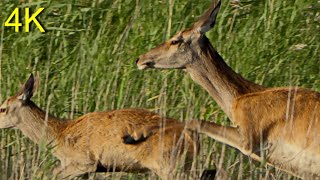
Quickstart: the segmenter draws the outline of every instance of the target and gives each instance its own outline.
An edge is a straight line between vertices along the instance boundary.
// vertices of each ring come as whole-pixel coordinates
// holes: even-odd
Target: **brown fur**
[[[184,69],[190,74],[192,79],[206,89],[237,127],[225,127],[213,123],[202,121],[192,121],[189,125],[189,129],[197,129],[211,137],[237,148],[244,153],[257,160],[263,161],[262,153],[266,153],[266,160],[272,165],[301,177],[320,177],[320,94],[311,90],[300,88],[291,87],[285,88],[266,88],[249,81],[245,79],[240,75],[235,72],[225,63],[223,59],[213,47],[205,35],[208,30],[213,27],[220,5],[220,3],[217,7],[213,6],[196,22],[192,28],[185,30],[179,32],[165,43],[140,56],[136,62],[139,69],[154,68],[177,68]],[[180,39],[179,44],[173,43],[169,43]]]
[[[103,112],[95,112],[86,114],[74,120],[62,120],[49,115],[44,111],[39,108],[29,99],[24,99],[28,93],[33,91],[33,82],[31,76],[21,94],[8,98],[0,107],[1,111],[0,116],[0,128],[5,128],[16,127],[22,131],[22,133],[36,143],[50,143],[53,147],[53,154],[61,161],[61,165],[54,170],[54,174],[58,175],[58,177],[74,177],[88,172],[105,171],[111,172],[115,171],[136,172],[144,172],[150,170],[154,172],[163,179],[172,179],[179,168],[184,167],[187,173],[191,170],[192,161],[198,150],[198,146],[195,135],[184,129],[184,123],[178,121],[170,118],[164,118],[155,113],[141,109],[125,109]],[[152,131],[144,141],[134,144],[123,144],[123,138],[127,135],[136,134],[136,130],[146,128],[148,132]]]

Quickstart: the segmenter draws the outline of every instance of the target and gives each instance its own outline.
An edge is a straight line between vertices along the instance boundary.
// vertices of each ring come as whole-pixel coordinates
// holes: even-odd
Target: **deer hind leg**
[[[240,133],[238,128],[219,125],[212,122],[193,120],[191,122],[186,124],[187,128],[188,129],[197,131],[210,137],[216,140],[226,144],[235,148],[239,150],[244,154],[258,161],[262,161],[261,157],[253,153],[252,148],[248,145],[250,145],[250,140],[245,137]]]
[[[142,166],[146,167],[152,172],[159,176],[161,180],[170,180],[171,174],[172,168],[170,164],[170,159],[161,155],[162,154],[158,154],[155,156],[147,158],[141,162]]]
[[[159,136],[165,135],[163,139],[158,142],[157,138],[153,138],[156,142],[158,144],[157,148],[154,148],[152,154],[153,154],[152,158],[147,158],[143,160],[142,164],[147,167],[152,171],[156,173],[160,178],[164,180],[169,179],[167,180],[176,179],[186,179],[181,177],[187,176],[193,164],[191,161],[193,161],[193,152],[188,152],[193,149],[194,144],[190,143],[193,139],[187,139],[192,137],[186,137],[186,133],[173,133],[170,129],[166,129],[170,132],[162,132],[165,133]],[[170,133],[167,136],[166,133]],[[178,126],[181,127],[181,124]],[[190,131],[185,131],[188,132]]]

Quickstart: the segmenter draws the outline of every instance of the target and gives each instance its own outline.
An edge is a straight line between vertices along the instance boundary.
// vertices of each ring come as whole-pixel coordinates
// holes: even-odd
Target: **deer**
[[[188,123],[187,128],[191,130],[196,130],[216,140],[238,149],[239,151],[255,160],[262,162],[266,162],[270,165],[299,177],[309,178],[312,177],[320,177],[320,93],[309,89],[297,87],[274,87],[270,88],[257,84],[246,79],[231,69],[216,50],[206,36],[206,32],[213,28],[222,2],[220,0],[216,6],[214,1],[211,6],[191,27],[177,32],[174,36],[140,56],[135,62],[139,70],[143,70],[151,68],[158,69],[181,69],[187,72],[195,82],[205,89],[210,94],[232,123],[234,126],[224,126],[213,123],[213,122],[193,120]]]
[[[144,109],[124,109],[101,112],[91,112],[75,119],[61,119],[53,116],[38,107],[31,99],[36,91],[39,83],[39,77],[34,77],[32,73],[29,78],[20,91],[15,95],[6,99],[0,107],[0,129],[15,127],[36,144],[51,145],[53,155],[60,160],[60,165],[53,170],[53,174],[59,179],[64,178],[71,178],[87,174],[93,172],[146,172],[151,171],[158,175],[161,179],[173,179],[175,170],[179,169],[183,169],[180,177],[188,173],[191,177],[194,166],[194,160],[199,150],[199,145],[196,135],[190,131],[185,129],[185,124],[175,119],[162,117],[158,114],[149,111]],[[141,140],[140,136],[147,136],[143,133],[153,131],[153,135]],[[140,134],[135,129],[144,129]]]

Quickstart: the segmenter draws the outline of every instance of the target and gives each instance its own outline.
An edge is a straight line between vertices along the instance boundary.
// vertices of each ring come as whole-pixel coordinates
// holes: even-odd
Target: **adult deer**
[[[105,112],[95,112],[86,114],[76,119],[70,120],[63,120],[49,115],[30,100],[34,93],[37,80],[32,74],[23,87],[21,92],[16,95],[9,98],[0,106],[0,128],[8,128],[15,127],[22,131],[22,133],[36,143],[52,144],[53,148],[53,154],[61,161],[61,165],[54,170],[55,174],[60,178],[73,177],[92,172],[111,172],[115,171],[136,172],[144,172],[150,170],[154,172],[163,179],[171,179],[175,174],[175,170],[185,167],[186,172],[190,171],[194,157],[197,153],[198,149],[198,145],[196,136],[188,130],[184,130],[184,123],[178,121],[174,119],[161,117],[157,114],[141,109],[124,109]],[[129,145],[130,139],[128,135],[132,135],[136,139],[143,135],[135,133],[135,129],[142,129],[148,132],[152,130],[153,134],[149,137],[141,140],[137,143]]]
[[[261,150],[265,151],[267,162],[279,168],[301,177],[320,177],[320,93],[307,89],[294,87],[272,88],[267,88],[256,84],[245,79],[240,75],[235,72],[225,63],[223,59],[213,47],[205,34],[208,31],[214,26],[221,3],[220,1],[216,6],[212,5],[194,24],[191,28],[183,30],[177,33],[171,38],[162,44],[139,57],[136,62],[139,69],[156,68],[167,68],[184,69],[190,74],[192,79],[206,89],[236,126],[237,127],[230,127],[220,126],[213,123],[202,121],[192,121],[188,128],[193,129],[199,129],[200,132],[236,148],[245,154],[250,156],[257,160],[262,160]]]

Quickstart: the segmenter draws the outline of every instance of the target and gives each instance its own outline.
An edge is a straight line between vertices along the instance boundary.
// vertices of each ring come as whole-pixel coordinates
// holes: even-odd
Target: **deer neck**
[[[235,72],[227,65],[219,54],[215,50],[207,38],[203,36],[200,48],[196,49],[194,58],[190,64],[186,68],[187,72],[191,75],[191,78],[205,89],[215,100],[218,104],[228,116],[231,120],[231,110],[233,102],[236,98],[247,93],[255,92],[265,89],[261,86],[256,84],[245,79],[240,75]]]
[[[34,142],[38,144],[41,143],[51,143],[59,136],[60,132],[62,132],[66,125],[66,121],[64,121],[49,115],[44,111],[39,108],[32,102],[30,102],[19,111],[18,114],[19,124],[18,122],[17,128],[21,130],[23,134],[29,138]]]

